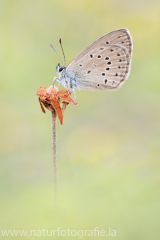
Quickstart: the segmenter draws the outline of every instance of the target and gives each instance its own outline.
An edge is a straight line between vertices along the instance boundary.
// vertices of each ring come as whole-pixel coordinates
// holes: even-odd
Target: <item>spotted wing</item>
[[[94,90],[98,89],[103,90],[115,89],[120,87],[128,77],[130,70],[131,61],[132,53],[132,41],[130,33],[127,29],[120,29],[109,33],[103,36],[94,42],[73,59],[73,61],[68,65],[67,70],[67,74],[70,78],[75,79],[77,87],[79,90],[83,89]]]

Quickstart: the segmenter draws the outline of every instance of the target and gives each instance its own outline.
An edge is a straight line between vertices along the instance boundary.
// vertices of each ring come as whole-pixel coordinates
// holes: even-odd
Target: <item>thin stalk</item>
[[[57,166],[56,151],[56,112],[54,109],[52,112],[52,141],[53,157],[53,163],[54,179],[54,199],[56,203],[57,187]]]

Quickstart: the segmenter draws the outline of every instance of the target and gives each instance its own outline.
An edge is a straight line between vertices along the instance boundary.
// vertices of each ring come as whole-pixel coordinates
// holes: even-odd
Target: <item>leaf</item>
[[[46,113],[44,108],[40,99],[40,96],[39,98],[39,102],[43,113]]]
[[[66,108],[69,103],[63,101],[62,103],[63,103],[62,109],[62,113],[64,113],[66,109]]]
[[[63,89],[59,91],[58,90],[57,96],[58,96],[64,101],[68,103],[70,103],[74,105],[76,105],[78,104],[74,102],[70,96],[71,92],[72,91],[70,91]]]
[[[56,95],[55,94],[51,94],[49,99],[53,107],[56,111],[58,117],[61,124],[63,124],[63,117],[62,110],[60,106],[60,104],[58,100]]]

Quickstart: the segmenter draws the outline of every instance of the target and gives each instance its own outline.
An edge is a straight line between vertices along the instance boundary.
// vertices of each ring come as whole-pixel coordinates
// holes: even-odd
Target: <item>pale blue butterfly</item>
[[[125,81],[128,77],[130,70],[132,54],[133,47],[132,40],[130,33],[127,29],[118,29],[107,34],[103,36],[91,44],[73,59],[67,67],[65,65],[65,57],[61,42],[61,39],[60,42],[61,46],[64,57],[64,64],[62,65],[58,64],[56,67],[56,71],[59,77],[54,78],[54,84],[57,80],[61,84],[67,89],[75,93],[75,90],[112,90],[120,88]]]

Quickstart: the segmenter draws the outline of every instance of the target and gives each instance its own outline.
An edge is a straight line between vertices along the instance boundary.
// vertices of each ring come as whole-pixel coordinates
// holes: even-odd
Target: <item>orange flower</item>
[[[42,111],[45,113],[45,110],[43,106],[44,105],[48,110],[53,111],[53,108],[56,112],[58,117],[61,124],[63,124],[63,114],[66,109],[66,106],[70,103],[74,105],[76,105],[78,104],[74,102],[70,96],[71,92],[72,91],[70,91],[63,89],[59,91],[58,91],[56,87],[50,86],[47,90],[45,87],[41,86],[40,87],[36,92],[36,95],[39,96],[39,100]],[[63,100],[62,102],[63,104],[62,109],[60,105],[61,100]]]

